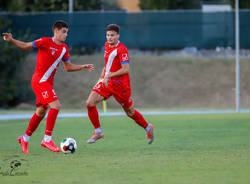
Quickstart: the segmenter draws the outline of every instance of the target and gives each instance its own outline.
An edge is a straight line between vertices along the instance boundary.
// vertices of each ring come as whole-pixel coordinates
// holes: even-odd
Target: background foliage
[[[47,1],[41,0],[10,0],[6,1],[0,1],[0,8],[5,11],[14,12],[28,12],[47,11],[68,11],[69,7],[69,1],[67,0],[45,0]],[[116,10],[120,9],[118,4],[116,0],[83,0],[74,0],[74,11],[87,10],[99,10],[103,9],[108,10]]]
[[[41,0],[9,0],[7,1],[0,1],[0,10],[11,12],[27,12],[48,11],[68,11],[68,0],[45,0],[47,1]],[[143,10],[154,10],[177,9],[200,9],[202,3],[229,3],[233,8],[236,0],[205,0],[207,1],[199,0],[144,0],[140,0],[139,6]],[[120,10],[119,4],[117,0],[74,0],[74,11],[97,10]],[[239,2],[240,8],[245,9],[250,8],[250,0],[240,0]]]
[[[231,4],[232,8],[233,6],[234,8],[235,0],[208,0],[204,1],[200,0],[174,0],[176,1],[170,0],[140,0],[140,4],[139,5],[142,10],[158,10],[173,9],[171,10],[178,9],[200,9],[202,3],[226,3]],[[250,8],[250,1],[248,0],[240,0],[239,3],[240,8],[243,9]]]
[[[20,76],[22,73],[22,65],[27,52],[24,52],[18,49],[14,46],[6,42],[1,38],[0,41],[0,56],[1,54],[0,61],[0,107],[10,107],[14,106],[23,101],[29,100],[31,97],[32,92],[30,88],[27,88],[28,84],[27,85],[28,81],[26,81],[21,77]],[[0,32],[2,32],[7,31],[7,26],[11,24],[10,20],[4,19],[0,16]],[[19,38],[24,40],[28,38],[28,34],[24,34],[23,36]]]

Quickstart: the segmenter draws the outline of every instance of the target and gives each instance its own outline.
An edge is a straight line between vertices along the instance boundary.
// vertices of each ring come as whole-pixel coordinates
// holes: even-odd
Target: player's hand
[[[2,33],[3,39],[4,40],[8,42],[10,42],[13,38],[11,33]]]
[[[94,70],[94,65],[92,64],[86,64],[81,66],[83,66],[83,69],[85,69],[89,71],[90,72]]]
[[[108,87],[108,81],[111,76],[111,73],[107,73],[109,74],[106,74],[102,82],[102,83],[104,87]]]
[[[102,82],[103,87],[108,87],[108,78],[105,77]]]

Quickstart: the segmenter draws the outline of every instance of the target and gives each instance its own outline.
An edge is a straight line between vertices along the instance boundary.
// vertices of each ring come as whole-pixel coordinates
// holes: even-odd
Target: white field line
[[[236,113],[236,111],[234,110],[209,110],[207,111],[153,111],[149,112],[145,111],[146,112],[140,112],[144,115],[174,115],[193,114],[227,114]],[[25,119],[29,119],[31,118],[33,114],[0,114],[0,120],[10,120]],[[84,117],[88,117],[87,113],[59,113],[58,118],[73,118]],[[125,113],[123,112],[112,112],[102,113],[102,112],[98,114],[101,116],[125,116]],[[246,109],[248,110],[240,110],[240,113],[250,113],[250,110]]]

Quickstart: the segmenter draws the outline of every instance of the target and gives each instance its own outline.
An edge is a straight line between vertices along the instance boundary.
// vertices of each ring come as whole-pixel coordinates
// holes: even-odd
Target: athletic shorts
[[[34,80],[31,81],[33,82],[31,82],[33,90],[36,96],[36,105],[37,107],[41,105],[46,109],[48,108],[48,104],[51,102],[58,100],[58,98],[54,90],[53,89],[53,85],[47,82],[44,82],[40,83]]]
[[[131,107],[132,103],[133,103],[131,97],[131,89],[129,84],[123,84],[120,82],[114,82],[108,81],[108,85],[107,87],[103,86],[103,84],[101,80],[92,90],[92,91],[96,92],[105,98],[105,100],[108,99],[112,94],[114,98],[115,98],[117,102],[121,104],[122,107],[127,108]]]

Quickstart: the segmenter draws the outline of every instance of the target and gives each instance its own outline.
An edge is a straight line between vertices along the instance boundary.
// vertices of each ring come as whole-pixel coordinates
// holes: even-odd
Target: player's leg
[[[36,111],[32,117],[29,123],[29,125],[24,136],[24,140],[26,141],[27,140],[28,142],[30,137],[37,128],[39,125],[41,121],[44,117],[46,113],[47,107],[45,107],[41,105],[39,105],[36,109]],[[26,135],[28,136],[25,136]]]
[[[33,133],[37,128],[39,125],[41,121],[44,117],[46,113],[47,108],[41,105],[38,105],[36,111],[30,120],[29,124],[25,133],[23,136],[19,136],[18,140],[21,145],[22,151],[26,154],[28,154],[28,149],[27,149],[29,142],[30,138]]]
[[[100,125],[98,112],[96,106],[99,103],[103,100],[104,100],[104,97],[96,92],[94,91],[92,91],[89,96],[86,102],[87,109],[88,111],[88,115],[91,122],[95,130],[95,132],[91,138],[89,139],[88,139],[87,143],[90,144],[94,143],[99,139],[103,138],[104,136],[103,131],[102,133],[101,125]]]
[[[127,116],[131,118],[140,126],[145,129],[148,127],[148,124],[142,115],[136,110],[135,110],[133,106],[131,106],[127,108],[125,107],[123,107],[124,110]]]
[[[52,134],[54,128],[58,113],[59,113],[61,106],[60,101],[58,100],[54,101],[53,101],[49,103],[50,109],[48,113],[46,124],[45,136],[46,135],[48,135],[48,137],[46,137],[48,141],[50,141]]]
[[[126,107],[124,106],[123,108],[128,117],[130,117],[132,119],[140,126],[146,131],[147,138],[148,140],[148,144],[151,144],[153,142],[154,138],[153,130],[154,128],[152,124],[148,124],[146,120],[144,118],[140,112],[139,112],[131,105],[130,107]]]
[[[151,144],[153,141],[154,140],[153,129],[154,128],[152,124],[148,124],[147,122],[141,114],[141,113],[134,109],[133,104],[131,97],[131,90],[130,85],[126,84],[118,86],[117,84],[116,89],[115,88],[112,92],[112,94],[116,100],[120,103],[128,117],[132,118],[139,126],[143,127],[146,132],[148,141],[148,144]]]
[[[57,116],[60,110],[61,106],[59,101],[58,99],[49,103],[50,109],[48,113],[47,120],[46,119],[46,124],[45,135],[41,143],[41,147],[42,146],[54,152],[59,152],[61,151],[60,148],[57,147],[52,140],[52,135],[54,127],[56,122]]]

